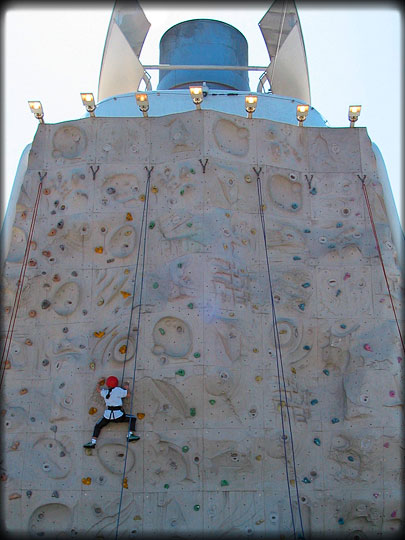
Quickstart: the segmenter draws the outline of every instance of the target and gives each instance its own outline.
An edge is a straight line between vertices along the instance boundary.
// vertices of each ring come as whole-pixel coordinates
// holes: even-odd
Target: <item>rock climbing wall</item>
[[[293,534],[288,486],[298,533],[300,512],[306,537],[317,533],[362,538],[399,530],[402,519],[400,500],[403,466],[401,454],[402,350],[362,190],[362,181],[366,184],[396,311],[403,321],[401,278],[371,144],[365,128],[308,128],[202,110],[156,118],[90,118],[53,125],[39,125],[18,204],[12,242],[3,276],[3,343],[12,309],[40,177],[43,186],[18,314],[5,370],[2,414],[5,452],[1,470],[8,530],[55,538],[55,533],[103,538],[115,532],[121,494],[119,536],[138,537],[154,534],[184,538],[206,533],[264,537]],[[106,426],[94,451],[82,449],[103,409],[103,400],[96,391],[97,380],[110,374],[134,384],[133,410],[141,440],[126,447],[126,425]],[[262,185],[262,205],[273,298],[270,292],[256,178]],[[150,181],[145,254],[141,227],[148,175]],[[280,365],[287,393],[279,395]],[[278,316],[274,334],[272,299]]]

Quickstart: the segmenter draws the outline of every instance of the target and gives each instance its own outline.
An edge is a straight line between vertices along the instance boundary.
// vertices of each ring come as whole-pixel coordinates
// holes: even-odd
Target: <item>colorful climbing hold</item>
[[[225,486],[229,486],[229,482],[228,481],[223,479],[222,481],[221,479],[220,485],[224,487]]]
[[[97,412],[97,408],[93,407],[91,407],[88,412],[89,415],[93,415]]]
[[[127,350],[127,346],[126,345],[122,345],[119,349],[119,351],[121,354],[125,354]]]
[[[95,247],[94,251],[97,253],[102,254],[103,252],[103,247],[101,246],[97,246],[99,247]]]
[[[128,479],[126,476],[123,480],[123,488],[128,489]]]
[[[335,424],[339,422],[340,422],[339,418],[335,417],[334,416],[331,420],[332,423]]]
[[[323,373],[328,376],[329,376],[330,373],[328,369],[323,369]]]
[[[313,440],[314,444],[316,444],[318,446],[322,445],[321,444],[321,442],[319,438],[314,438]]]
[[[341,291],[339,288],[336,292],[336,295],[334,296],[338,297],[341,293]]]
[[[105,332],[103,331],[99,331],[97,332],[98,331],[94,332],[94,336],[97,338],[100,338],[104,336],[105,334]]]
[[[300,256],[299,256],[293,256],[293,260],[297,261],[302,259],[301,258]]]
[[[186,306],[190,309],[193,309],[194,305],[193,303],[190,303]]]
[[[192,168],[191,167],[190,172],[191,174],[195,174],[195,170]]]
[[[368,344],[364,344],[363,348],[367,351],[370,352],[372,352],[372,349],[370,345]]]
[[[296,209],[298,208],[298,204],[294,202],[294,203],[291,204],[291,208]]]
[[[345,281],[351,277],[351,274],[347,272],[346,272],[343,278],[344,282]]]
[[[183,196],[185,191],[186,190],[182,189],[180,191],[180,195]]]
[[[159,331],[161,335],[165,335],[166,332],[165,331],[163,328],[159,328]]]
[[[298,306],[301,311],[304,311],[305,309],[305,305],[304,303],[300,303]]]
[[[182,448],[182,452],[185,453],[187,453],[189,451],[189,447],[186,445],[185,444]]]
[[[346,329],[347,325],[343,323],[343,324],[340,325],[340,328],[345,329]]]
[[[340,228],[343,227],[343,223],[339,222],[336,224],[336,228]]]
[[[214,399],[210,399],[209,401],[210,405],[214,405],[216,402],[216,400]]]
[[[154,282],[152,286],[155,290],[156,289],[159,287],[159,284],[156,282]]]
[[[185,225],[190,228],[191,228],[193,224],[190,222],[189,222]]]
[[[257,353],[260,351],[256,348],[253,348],[253,353]]]
[[[195,511],[199,511],[200,509],[200,505],[196,504],[196,506],[195,504],[193,508]]]
[[[302,285],[303,288],[307,288],[310,287],[310,283],[308,282],[304,283]]]
[[[196,352],[192,355],[196,358],[200,358],[201,354],[198,352]]]
[[[158,188],[156,186],[152,186],[151,190],[153,194],[154,193],[158,193]]]
[[[312,349],[311,348],[309,345],[305,345],[304,344],[303,349],[308,351]]]
[[[311,400],[310,404],[313,405],[317,404],[318,403],[318,399],[314,399],[312,400]]]
[[[310,481],[307,477],[304,477],[302,481],[303,481],[303,483],[307,484],[311,483],[311,479]]]
[[[129,297],[130,295],[131,297],[131,293],[124,291],[120,291],[120,292],[124,299]]]
[[[333,243],[329,244],[328,247],[327,245],[328,249],[333,249],[337,246]]]
[[[295,367],[291,367],[291,372],[294,374],[296,374],[296,368]]]
[[[258,374],[255,378],[256,382],[261,382],[263,379],[263,377],[259,375]]]
[[[140,202],[141,201],[145,201],[145,194],[141,194],[139,197]]]
[[[340,525],[344,524],[344,520],[341,516],[338,520],[338,522]]]
[[[196,410],[193,406],[191,409],[190,407],[190,416],[192,417],[196,416]]]
[[[126,220],[129,221],[133,221],[133,219],[132,214],[128,212],[126,215]]]
[[[395,392],[394,390],[390,390],[389,392],[389,396],[391,397],[395,397]]]
[[[138,412],[137,415],[136,415],[139,420],[143,420],[141,419],[145,418],[145,413]]]
[[[318,192],[317,191],[315,187],[313,187],[310,191],[311,194],[314,195]]]
[[[169,488],[169,484],[165,483],[167,484],[164,484],[164,488],[167,489]]]
[[[185,371],[182,369],[180,369],[176,371],[175,374],[180,376],[184,376],[185,375]]]
[[[91,483],[91,478],[89,477],[86,477],[82,478],[82,483],[85,485],[90,485]]]
[[[149,229],[153,229],[155,226],[155,222],[153,221],[152,220],[149,224]]]
[[[308,234],[312,231],[310,229],[304,229],[304,233]]]
[[[354,457],[350,455],[346,458],[351,462],[354,462]]]

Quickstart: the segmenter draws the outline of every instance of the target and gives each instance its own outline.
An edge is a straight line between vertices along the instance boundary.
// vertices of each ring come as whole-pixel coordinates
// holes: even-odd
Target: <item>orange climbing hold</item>
[[[137,413],[137,418],[140,420],[144,418],[145,417],[145,413]]]
[[[22,388],[19,393],[20,395],[24,395],[28,393],[28,389],[26,388]]]
[[[126,476],[123,481],[123,488],[128,489],[128,480]]]
[[[132,214],[128,212],[126,215],[126,220],[129,221],[133,221],[133,219]]]
[[[125,298],[129,298],[127,297],[131,296],[131,294],[125,291],[120,291],[120,292],[124,299]]]
[[[101,254],[103,253],[103,247],[101,246],[99,246],[95,248],[95,252]]]
[[[121,354],[125,354],[127,350],[127,349],[126,345],[122,345],[119,349],[119,351]]]
[[[90,414],[88,415],[93,415],[97,412],[97,408],[93,407],[91,407],[88,412]]]
[[[94,332],[94,336],[97,338],[100,338],[104,336],[105,334],[105,332],[103,331],[96,332],[98,331]]]
[[[91,478],[89,477],[84,477],[86,478],[82,478],[82,483],[85,485],[90,485],[91,483]]]

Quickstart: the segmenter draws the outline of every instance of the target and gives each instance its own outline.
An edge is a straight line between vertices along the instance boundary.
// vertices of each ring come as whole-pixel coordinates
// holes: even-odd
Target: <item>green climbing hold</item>
[[[193,309],[194,305],[193,303],[190,303],[186,306],[190,309]]]
[[[156,282],[154,282],[152,286],[153,286],[154,289],[157,289],[159,286],[160,285]]]
[[[182,447],[182,451],[185,453],[187,453],[189,451],[189,447],[186,445]]]
[[[180,189],[180,195],[183,196],[185,191],[184,190],[183,188],[181,191]]]
[[[302,311],[306,310],[305,309],[305,305],[306,304],[302,303],[298,305],[299,309]]]
[[[195,504],[193,508],[195,511],[199,511],[200,509],[200,505],[196,504],[196,506]]]
[[[322,445],[321,444],[321,442],[319,438],[314,438],[313,442],[318,446]]]
[[[192,227],[192,223],[190,222],[189,222],[185,225],[190,228]]]
[[[307,288],[310,287],[310,283],[308,282],[304,283],[302,285],[303,288]]]
[[[349,455],[347,459],[352,462],[354,461],[354,457]]]
[[[303,478],[303,483],[307,484],[311,483],[311,480],[310,480],[306,477]]]
[[[223,486],[229,486],[229,482],[226,480],[221,480],[220,485]]]
[[[300,260],[301,260],[301,257],[297,256],[293,256],[293,260],[297,260],[295,261]]]
[[[216,400],[214,399],[210,399],[209,402],[212,406],[213,405],[216,403]]]
[[[200,358],[201,354],[199,352],[195,352],[193,356],[196,358]]]
[[[153,221],[151,221],[149,225],[149,229],[153,229],[155,226],[155,222]]]
[[[182,263],[178,263],[177,266],[178,268],[182,268],[183,264]]]
[[[161,335],[165,335],[165,330],[163,328],[159,328],[159,331]]]
[[[190,407],[190,416],[194,417],[195,415],[196,417],[196,409],[192,407],[191,409]]]
[[[164,484],[164,488],[167,489],[169,488],[169,484],[165,483],[167,484]]]
[[[191,167],[190,172],[191,174],[195,174],[195,170],[192,168]]]
[[[314,399],[310,401],[311,405],[314,405],[318,403],[318,400],[316,399]]]
[[[176,371],[175,374],[180,376],[184,376],[185,375],[185,371],[182,369],[180,369]]]
[[[328,249],[333,249],[337,246],[333,243],[332,243],[328,245]]]
[[[328,376],[329,376],[330,373],[328,369],[323,369],[323,373]]]
[[[342,324],[339,326],[343,329],[346,329],[347,325],[346,324]]]

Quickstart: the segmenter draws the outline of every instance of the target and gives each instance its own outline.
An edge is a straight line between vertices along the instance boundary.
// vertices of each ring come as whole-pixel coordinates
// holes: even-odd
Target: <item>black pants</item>
[[[111,419],[107,419],[103,416],[95,425],[93,433],[93,437],[96,438],[99,436],[101,429],[111,422],[117,423],[128,422],[129,420],[129,427],[130,431],[135,432],[136,417],[124,413],[121,417],[115,419],[112,417]]]

